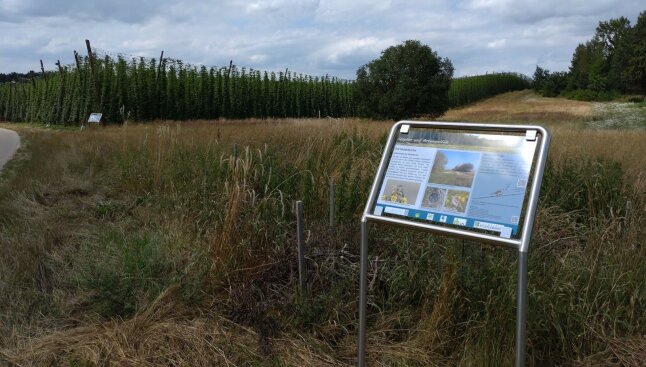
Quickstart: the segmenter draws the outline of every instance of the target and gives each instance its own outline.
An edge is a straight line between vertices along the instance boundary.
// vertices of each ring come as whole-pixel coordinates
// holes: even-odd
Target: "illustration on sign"
[[[525,136],[494,133],[476,133],[422,129],[414,129],[409,133],[400,133],[389,161],[373,214],[380,216],[386,214],[421,219],[499,233],[501,237],[510,238],[518,234],[518,228],[537,142],[527,140]]]

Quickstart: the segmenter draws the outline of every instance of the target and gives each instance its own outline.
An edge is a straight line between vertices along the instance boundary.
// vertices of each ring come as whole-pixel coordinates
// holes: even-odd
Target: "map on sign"
[[[99,123],[101,122],[102,114],[103,113],[91,113],[88,119],[88,123]]]
[[[493,232],[504,238],[517,237],[537,143],[535,134],[521,134],[455,131],[427,128],[412,128],[407,132],[400,132],[390,157],[372,213],[379,216],[406,217],[438,224],[468,228],[479,231]]]

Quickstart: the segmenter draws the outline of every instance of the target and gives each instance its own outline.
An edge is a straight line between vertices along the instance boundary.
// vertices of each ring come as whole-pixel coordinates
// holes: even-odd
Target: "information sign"
[[[103,113],[91,113],[89,117],[87,122],[90,123],[97,123],[97,124],[101,122],[102,114]]]
[[[450,122],[424,122],[400,121],[392,127],[361,221],[361,249],[358,366],[365,367],[368,252],[368,221],[380,222],[429,231],[436,234],[473,240],[516,249],[518,254],[517,319],[515,366],[524,366],[525,357],[525,328],[527,297],[527,255],[550,138],[549,131],[539,126],[508,125]]]
[[[461,131],[444,131],[440,129],[411,127],[407,132],[400,131],[388,162],[384,177],[379,188],[379,194],[371,212],[376,215],[400,217],[496,234],[505,238],[518,238],[520,221],[537,143],[536,134],[528,138],[526,134],[510,134]]]

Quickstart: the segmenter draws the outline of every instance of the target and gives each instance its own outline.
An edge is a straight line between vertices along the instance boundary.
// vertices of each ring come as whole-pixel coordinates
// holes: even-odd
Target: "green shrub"
[[[562,96],[569,99],[584,101],[608,101],[613,100],[619,97],[618,93],[614,91],[597,91],[589,89],[577,89],[577,90],[562,92],[561,95]]]
[[[78,285],[88,296],[87,302],[98,314],[108,317],[115,316],[128,317],[143,305],[155,298],[161,291],[171,284],[178,274],[178,270],[174,261],[171,244],[157,234],[137,233],[131,235],[117,232],[102,233],[95,241],[87,241],[76,250],[66,254],[70,269],[67,280],[68,286]]]

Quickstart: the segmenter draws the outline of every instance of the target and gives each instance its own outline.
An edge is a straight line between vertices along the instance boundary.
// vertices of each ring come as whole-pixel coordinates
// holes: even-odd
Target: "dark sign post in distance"
[[[551,134],[544,128],[539,126],[444,122],[399,121],[391,130],[361,221],[360,320],[358,347],[358,366],[365,367],[368,245],[368,222],[386,223],[423,230],[436,234],[472,240],[518,250],[518,268],[516,346],[515,366],[525,365],[525,333],[527,298],[527,255]]]

